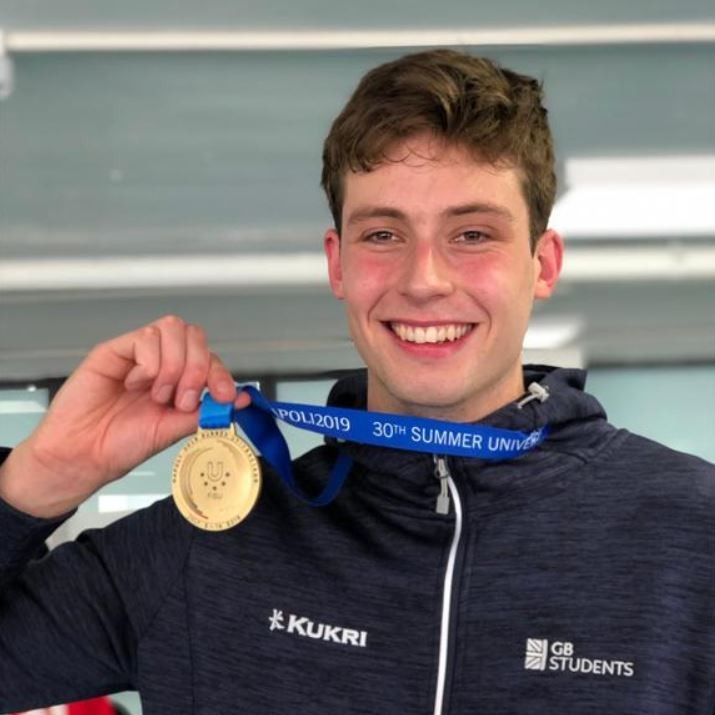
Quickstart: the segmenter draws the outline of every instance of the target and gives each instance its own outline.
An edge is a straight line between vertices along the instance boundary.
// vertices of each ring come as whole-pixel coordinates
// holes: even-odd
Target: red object
[[[68,708],[68,715],[116,715],[116,712],[110,700],[106,697],[102,697],[70,704]]]
[[[33,710],[24,715],[54,715],[116,715],[116,711],[108,698],[104,697],[90,699],[62,706]],[[14,715],[23,715],[21,712]]]

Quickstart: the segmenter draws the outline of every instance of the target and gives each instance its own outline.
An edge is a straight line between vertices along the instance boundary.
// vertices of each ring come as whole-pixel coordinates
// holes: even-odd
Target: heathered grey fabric
[[[438,486],[431,456],[344,444],[356,463],[337,501],[319,510],[301,504],[266,468],[264,490],[255,513],[236,529],[210,534],[192,528],[166,499],[105,529],[88,532],[39,561],[27,562],[56,523],[35,519],[0,504],[0,713],[128,689],[140,690],[145,714],[207,715],[299,713],[424,715],[434,710],[445,567],[454,531],[454,509],[445,517],[434,512]],[[450,457],[449,465],[463,504],[465,523],[456,559],[444,714],[457,715],[712,715],[715,711],[715,651],[713,541],[714,466],[609,425],[598,402],[582,391],[585,375],[581,371],[534,367],[526,370],[527,383],[537,378],[552,394],[545,403],[511,404],[484,420],[488,424],[527,431],[548,422],[554,430],[545,444],[522,458],[499,464]],[[329,444],[296,460],[300,484],[316,490],[324,481],[339,448]],[[334,389],[333,401],[350,406],[364,405],[364,379],[358,378]],[[270,626],[280,610],[283,629]]]

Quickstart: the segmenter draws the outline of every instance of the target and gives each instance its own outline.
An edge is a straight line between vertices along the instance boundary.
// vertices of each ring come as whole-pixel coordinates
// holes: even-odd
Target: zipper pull
[[[440,492],[437,498],[436,507],[436,513],[445,515],[450,513],[450,501],[448,485],[448,479],[450,475],[445,458],[441,456],[434,455],[435,469],[435,477],[440,481]]]

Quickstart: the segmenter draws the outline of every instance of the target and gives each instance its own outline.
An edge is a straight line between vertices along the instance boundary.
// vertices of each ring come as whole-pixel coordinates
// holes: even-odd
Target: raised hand
[[[0,497],[18,509],[37,516],[55,516],[69,511],[105,484],[122,476],[154,454],[196,429],[200,393],[206,385],[216,401],[235,401],[238,408],[248,405],[249,399],[244,393],[237,397],[234,383],[229,372],[217,357],[209,351],[204,332],[199,326],[187,324],[177,316],[166,316],[151,324],[97,345],[68,379],[55,397],[44,419],[29,438],[16,447],[0,470]]]

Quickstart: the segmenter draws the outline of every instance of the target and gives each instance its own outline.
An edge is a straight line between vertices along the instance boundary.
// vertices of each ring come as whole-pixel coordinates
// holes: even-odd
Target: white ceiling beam
[[[323,253],[271,254],[233,254],[76,258],[10,259],[0,261],[0,294],[58,290],[161,290],[187,288],[211,288],[247,290],[311,287],[327,287],[326,263]],[[612,246],[600,247],[568,246],[568,241],[562,280],[567,283],[593,282],[715,280],[715,245],[696,246],[676,243],[661,246]]]
[[[708,43],[715,42],[715,22],[607,24],[530,27],[427,29],[344,30],[228,31],[56,30],[6,30],[4,40],[6,50],[13,53],[56,52],[127,52],[250,51],[341,50],[383,48],[412,48],[446,46],[512,47],[529,46],[557,46]]]
[[[33,290],[173,288],[192,287],[229,287],[243,288],[308,286],[326,284],[326,259],[322,253],[269,254],[235,254],[230,254],[153,256],[149,255],[86,258],[12,259],[0,261],[0,293]]]

